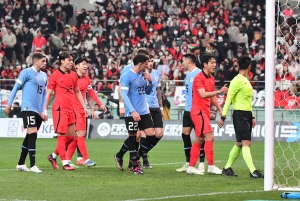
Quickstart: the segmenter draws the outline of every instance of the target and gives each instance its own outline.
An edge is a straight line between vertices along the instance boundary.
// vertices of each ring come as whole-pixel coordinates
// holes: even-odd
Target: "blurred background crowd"
[[[237,59],[244,54],[252,57],[251,83],[258,91],[264,89],[265,49],[265,0],[140,0],[99,0],[94,3],[94,10],[83,9],[75,10],[72,0],[54,0],[53,4],[45,0],[0,0],[0,56],[1,88],[10,90],[13,85],[2,79],[16,79],[22,69],[29,67],[32,63],[31,57],[34,52],[43,52],[48,57],[48,63],[45,72],[49,75],[59,67],[57,57],[61,51],[70,51],[77,57],[88,57],[88,74],[98,92],[109,94],[114,91],[114,86],[118,85],[120,70],[131,61],[134,54],[139,47],[147,47],[155,57],[155,67],[161,71],[162,77],[162,90],[166,96],[173,95],[176,86],[182,86],[187,72],[183,67],[181,59],[184,54],[192,52],[196,55],[198,67],[202,67],[201,56],[205,53],[212,53],[217,58],[217,69],[215,75],[219,87],[239,73]],[[287,22],[282,24],[278,31],[276,62],[276,82],[297,80],[299,74],[300,24],[294,16],[293,9],[288,6],[282,10],[280,18]]]

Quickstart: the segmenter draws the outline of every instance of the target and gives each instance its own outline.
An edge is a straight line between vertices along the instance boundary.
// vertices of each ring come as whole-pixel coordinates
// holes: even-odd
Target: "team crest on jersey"
[[[158,77],[155,77],[155,81],[157,82],[158,81]]]
[[[193,82],[194,77],[191,77],[190,80],[190,82]]]
[[[44,82],[46,83],[47,82],[47,78],[45,76],[44,78]]]

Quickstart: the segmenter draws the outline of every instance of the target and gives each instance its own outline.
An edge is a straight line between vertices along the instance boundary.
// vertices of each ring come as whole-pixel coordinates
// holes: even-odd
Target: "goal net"
[[[300,114],[300,59],[300,0],[275,0],[275,76],[274,109],[274,188],[281,190],[300,190]]]

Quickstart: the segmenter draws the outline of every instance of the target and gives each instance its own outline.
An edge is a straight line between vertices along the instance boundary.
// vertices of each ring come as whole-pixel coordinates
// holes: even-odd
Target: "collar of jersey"
[[[206,78],[210,78],[211,76],[212,75],[208,76],[203,70],[202,72]]]
[[[70,73],[70,70],[66,72],[66,73],[59,68],[57,69],[63,74],[69,73],[68,74]]]
[[[84,74],[83,76],[81,76],[76,73],[79,79],[80,78],[84,78]]]

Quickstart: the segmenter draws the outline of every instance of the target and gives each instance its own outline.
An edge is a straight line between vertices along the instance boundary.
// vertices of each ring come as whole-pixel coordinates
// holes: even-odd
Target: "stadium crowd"
[[[118,82],[121,69],[131,61],[134,52],[140,47],[147,47],[155,57],[155,67],[162,72],[162,89],[166,95],[172,95],[176,87],[184,84],[178,80],[184,80],[187,71],[182,67],[182,55],[191,52],[197,56],[197,66],[201,68],[201,55],[205,53],[211,53],[217,58],[218,66],[215,76],[219,86],[223,86],[224,82],[232,79],[238,72],[237,58],[245,54],[252,58],[252,70],[251,79],[253,87],[259,90],[264,89],[264,83],[255,81],[264,81],[265,56],[265,0],[171,0],[167,1],[141,0],[110,0],[96,1],[94,10],[83,9],[76,11],[69,0],[55,0],[52,4],[45,0],[1,0],[0,5],[0,20],[1,24],[0,43],[0,59],[1,89],[11,89],[13,84],[2,79],[16,79],[21,70],[30,66],[32,53],[37,52],[42,52],[48,57],[48,63],[45,72],[49,75],[59,67],[57,57],[61,51],[70,51],[77,57],[85,57],[89,60],[88,76],[94,81],[95,87],[99,92],[110,92]],[[279,50],[277,56],[277,80],[297,78],[299,70],[299,57],[293,56],[299,49],[298,42],[300,38],[297,25],[290,34],[284,34],[290,30],[284,27],[278,33],[280,39]],[[280,38],[280,33],[285,35]],[[288,16],[291,12],[285,12]],[[291,76],[286,74],[290,72]]]

